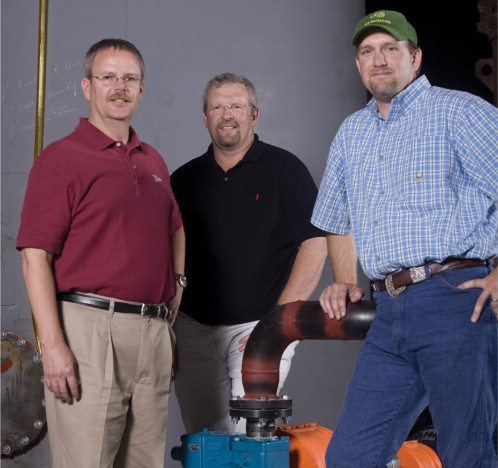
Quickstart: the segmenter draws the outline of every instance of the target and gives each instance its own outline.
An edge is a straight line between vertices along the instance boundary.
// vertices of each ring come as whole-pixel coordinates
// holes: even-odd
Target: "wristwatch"
[[[185,275],[183,274],[181,274],[175,273],[175,277],[177,281],[182,288],[186,288],[187,286],[187,279]]]

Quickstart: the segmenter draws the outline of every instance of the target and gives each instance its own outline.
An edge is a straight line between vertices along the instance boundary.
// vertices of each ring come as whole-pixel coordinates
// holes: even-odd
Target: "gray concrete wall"
[[[252,80],[258,90],[261,112],[256,131],[263,140],[294,152],[305,162],[318,185],[324,168],[329,145],[341,121],[365,102],[366,94],[357,76],[350,39],[353,24],[363,13],[363,1],[357,0],[125,0],[49,0],[48,53],[44,145],[65,136],[76,126],[79,117],[88,115],[88,106],[81,93],[82,57],[91,44],[104,37],[123,37],[135,43],[143,54],[146,65],[145,90],[141,105],[133,124],[142,139],[154,145],[162,154],[171,170],[205,151],[210,141],[202,122],[201,99],[204,84],[215,74],[228,71],[244,74]],[[1,98],[2,131],[1,138],[2,267],[1,296],[2,329],[14,331],[33,342],[31,314],[25,294],[15,242],[28,174],[33,161],[37,63],[38,3],[31,0],[1,0],[2,69]],[[294,399],[293,424],[313,422],[333,428],[359,346],[357,342],[310,342],[300,343],[284,392]],[[45,435],[25,453],[1,461],[6,468],[16,466],[41,468],[50,466],[48,439]],[[181,466],[169,458],[169,452],[184,431],[176,399],[172,395],[165,466]],[[319,289],[332,280],[327,268]]]

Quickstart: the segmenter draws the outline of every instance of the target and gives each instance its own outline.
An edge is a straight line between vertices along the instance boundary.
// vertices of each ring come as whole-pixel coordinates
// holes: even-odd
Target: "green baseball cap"
[[[417,34],[414,28],[406,19],[404,15],[396,11],[384,10],[380,10],[366,16],[356,23],[354,35],[351,43],[356,46],[358,41],[365,31],[371,28],[380,28],[385,30],[399,41],[410,40],[416,45],[418,41]]]

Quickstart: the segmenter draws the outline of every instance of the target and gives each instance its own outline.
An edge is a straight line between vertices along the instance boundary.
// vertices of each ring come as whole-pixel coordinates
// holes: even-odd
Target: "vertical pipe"
[[[46,66],[47,23],[48,0],[39,0],[39,20],[38,43],[38,65],[37,86],[36,107],[35,130],[34,155],[35,160],[43,148],[44,115],[45,107],[45,88]],[[37,329],[36,324],[32,316],[33,329],[36,347],[39,354],[41,355],[41,346]]]
[[[38,66],[37,87],[36,110],[35,135],[34,154],[35,159],[41,151],[43,147],[44,114],[45,106],[45,87],[46,65],[47,24],[48,0],[40,0],[39,5],[39,22],[38,45]]]

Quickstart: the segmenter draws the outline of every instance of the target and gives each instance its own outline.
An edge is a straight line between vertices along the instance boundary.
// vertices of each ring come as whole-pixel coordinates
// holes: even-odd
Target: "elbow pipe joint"
[[[256,325],[247,342],[243,357],[242,370],[242,377],[245,394],[243,398],[230,399],[230,415],[235,421],[242,417],[247,419],[247,436],[254,438],[272,437],[275,433],[275,419],[281,418],[285,419],[292,414],[292,400],[287,397],[280,398],[276,395],[279,381],[279,370],[281,358],[288,345],[296,340],[315,339],[358,340],[364,339],[375,315],[375,303],[371,301],[362,301],[348,304],[346,316],[342,320],[330,319],[323,311],[318,301],[299,301],[280,306],[278,306]]]
[[[278,386],[280,360],[287,346],[294,341],[311,339],[358,340],[364,339],[375,315],[375,302],[367,300],[356,303],[348,303],[346,316],[342,320],[331,319],[323,311],[318,301],[299,301],[276,307],[263,319],[259,322],[251,334],[244,351],[242,367],[242,376],[245,393],[244,399],[263,398],[277,398],[276,393]]]

